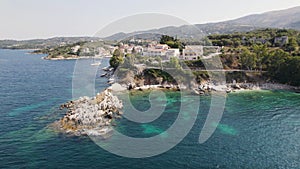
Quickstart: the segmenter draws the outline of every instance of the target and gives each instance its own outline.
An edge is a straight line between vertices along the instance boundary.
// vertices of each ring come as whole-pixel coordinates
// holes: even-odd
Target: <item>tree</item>
[[[124,57],[124,62],[122,66],[122,67],[131,69],[132,67],[133,69],[134,65],[135,56],[131,54],[126,54],[125,59]]]
[[[286,51],[292,53],[290,52],[296,51],[296,50],[298,46],[298,44],[295,38],[290,38],[289,43],[285,45],[285,49]]]
[[[162,35],[162,36],[160,40],[160,44],[167,44],[169,47],[174,48],[179,48],[181,52],[184,47],[184,45],[179,39],[166,35]]]
[[[271,78],[279,79],[281,75],[281,71],[282,67],[288,58],[289,57],[288,53],[287,53],[281,49],[277,49],[277,50],[271,52],[266,62],[267,62],[267,69],[269,76],[273,77]]]
[[[177,70],[181,70],[182,68],[180,64],[178,59],[174,57],[171,57],[170,60],[170,67],[172,68],[176,68]]]
[[[110,64],[115,70],[119,65],[124,63],[124,59],[123,55],[119,49],[116,49],[113,53],[113,55],[111,59],[110,60]]]
[[[242,43],[238,40],[236,40],[232,43],[234,43],[234,47],[236,48],[240,46],[241,44]]]
[[[268,49],[266,45],[253,45],[253,51],[257,60],[255,61],[257,61],[257,65],[261,72],[263,67],[264,61],[263,63],[264,59],[264,56],[265,58],[268,54]]]
[[[299,86],[300,86],[300,57],[289,57],[286,61],[286,66],[284,70],[281,71],[285,71],[286,69],[286,76],[288,81],[287,82],[292,85]]]
[[[170,41],[174,42],[176,39],[173,39],[175,38],[167,35],[162,35],[161,39],[160,40],[160,44],[165,44]]]
[[[250,52],[247,48],[243,48],[240,56],[242,67],[247,68],[245,69],[251,70],[255,68],[256,66],[256,58],[254,54]]]

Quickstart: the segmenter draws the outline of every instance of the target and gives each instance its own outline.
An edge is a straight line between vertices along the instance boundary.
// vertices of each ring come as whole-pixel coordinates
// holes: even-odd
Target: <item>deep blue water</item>
[[[201,97],[200,109],[196,123],[190,132],[181,143],[167,152],[150,158],[134,159],[116,156],[98,147],[89,137],[71,137],[56,133],[46,126],[63,116],[63,111],[58,111],[58,106],[72,98],[72,80],[75,61],[49,61],[40,59],[44,55],[37,55],[25,54],[29,51],[17,50],[0,50],[0,168],[140,168],[261,168],[300,168],[300,95],[293,92],[277,91],[242,92],[228,95],[224,115],[213,136],[203,144],[197,144],[200,131],[203,126],[210,104],[210,96]],[[148,124],[136,124],[123,119],[117,122],[117,129],[123,133],[131,136],[148,137],[158,134],[167,129],[175,119],[178,112],[179,94],[171,92],[167,94],[168,100],[168,107],[159,120]],[[132,96],[132,101],[138,110],[146,110],[149,106],[147,93],[135,92]],[[96,88],[100,90],[106,87],[106,80],[99,78],[96,82]],[[108,64],[106,59],[101,66]]]

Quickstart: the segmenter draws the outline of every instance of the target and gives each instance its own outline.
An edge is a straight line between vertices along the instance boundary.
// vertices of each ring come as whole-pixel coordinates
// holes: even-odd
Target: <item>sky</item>
[[[286,9],[291,7],[300,6],[300,0],[204,0],[120,0],[0,0],[0,39],[14,39],[21,40],[25,39],[46,38],[61,36],[93,36],[100,30],[106,29],[118,20],[134,15],[146,13],[156,13],[171,16],[174,20],[169,22],[168,24],[178,25],[182,23],[178,20],[193,24],[224,21],[237,18],[251,14],[255,14],[275,10]],[[161,24],[154,24],[153,18],[149,18],[139,25],[144,26],[140,29],[152,28],[161,26]],[[118,30],[127,32],[121,29],[126,27],[126,22],[122,22],[119,26]],[[138,21],[133,23],[139,24]],[[156,18],[160,18],[158,14]],[[109,31],[105,34],[109,35]],[[173,18],[180,18],[179,20]],[[111,34],[116,32],[110,32]]]

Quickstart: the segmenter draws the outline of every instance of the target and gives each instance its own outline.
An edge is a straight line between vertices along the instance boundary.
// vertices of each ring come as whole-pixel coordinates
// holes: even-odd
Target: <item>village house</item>
[[[284,36],[280,37],[275,37],[274,40],[274,44],[277,45],[282,46],[288,43],[289,43],[289,41],[288,36]]]
[[[80,45],[77,45],[71,48],[71,49],[73,53],[77,53],[80,48]]]
[[[156,57],[156,56],[161,57],[167,56],[166,55],[166,54],[169,48],[169,46],[164,44],[159,44],[155,45],[151,44],[146,48],[144,48],[143,52],[143,56]]]
[[[190,46],[185,46],[185,50],[184,48],[182,54],[182,59],[187,60],[196,60],[200,58],[202,55],[203,57],[203,46],[199,45],[188,45]]]
[[[179,58],[180,56],[180,50],[178,49],[168,49],[166,53],[166,57],[168,60],[172,57]]]
[[[143,56],[156,57],[160,57],[164,60],[168,60],[172,57],[180,58],[180,52],[178,48],[171,49],[168,45],[164,44],[149,44],[149,46],[143,50]]]
[[[86,47],[87,48],[83,48],[82,50],[82,54],[83,53],[87,54],[90,53],[90,49]]]
[[[259,43],[264,44],[268,42],[268,39],[260,38],[253,37],[249,39],[250,44],[251,43],[258,44]]]
[[[135,52],[135,53],[142,54],[143,52],[143,47],[141,46],[134,46],[133,48]]]

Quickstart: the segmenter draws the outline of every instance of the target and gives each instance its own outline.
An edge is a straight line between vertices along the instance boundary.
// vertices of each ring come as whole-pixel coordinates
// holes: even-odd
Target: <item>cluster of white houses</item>
[[[182,54],[178,48],[171,48],[167,45],[165,44],[161,44],[151,43],[146,47],[132,45],[124,44],[121,43],[118,48],[122,51],[121,52],[126,54],[137,53],[141,54],[142,56],[155,57],[160,57],[165,60],[169,60],[171,57],[175,57],[179,59],[188,60],[196,60],[203,56],[204,56],[204,48],[206,47],[199,45],[188,45],[182,50]],[[210,48],[214,48],[216,54],[220,51],[220,47],[214,47],[216,46],[212,47],[208,47]]]

